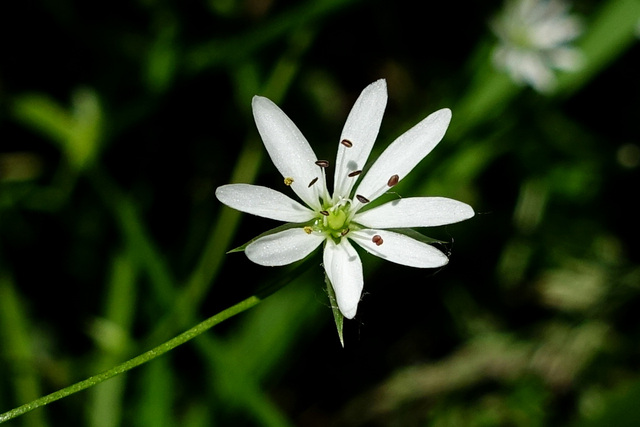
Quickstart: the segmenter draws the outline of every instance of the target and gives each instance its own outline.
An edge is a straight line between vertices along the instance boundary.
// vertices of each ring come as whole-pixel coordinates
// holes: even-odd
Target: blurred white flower
[[[569,44],[582,33],[582,23],[577,17],[568,13],[569,6],[560,0],[507,0],[503,11],[491,23],[491,27],[499,40],[498,46],[494,49],[493,58],[496,67],[508,73],[516,83],[529,85],[540,92],[550,92],[555,88],[556,80],[553,70],[576,71],[582,66],[583,60],[580,51]]]
[[[436,226],[458,222],[472,217],[475,211],[467,204],[450,199],[437,197],[420,197],[395,200],[371,209],[361,209],[400,181],[434,148],[443,137],[451,118],[451,110],[443,109],[433,113],[395,140],[373,164],[352,194],[352,190],[364,167],[377,136],[387,100],[386,81],[378,80],[364,89],[348,116],[338,145],[333,196],[328,193],[324,171],[330,164],[325,160],[319,160],[303,135],[283,111],[267,98],[254,96],[252,104],[256,125],[271,159],[284,178],[284,183],[292,189],[305,204],[300,203],[279,192],[266,187],[246,184],[232,184],[219,187],[215,194],[221,202],[240,211],[289,223],[259,237],[246,246],[245,252],[250,260],[264,266],[281,266],[303,259],[319,246],[324,243],[323,266],[334,290],[339,310],[345,318],[354,318],[363,288],[363,271],[360,257],[350,242],[354,242],[370,253],[392,262],[419,268],[433,268],[445,265],[449,260],[442,252],[425,242],[418,233],[402,228]]]

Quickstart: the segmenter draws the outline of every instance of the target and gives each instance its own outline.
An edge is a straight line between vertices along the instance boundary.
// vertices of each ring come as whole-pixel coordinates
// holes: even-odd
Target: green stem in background
[[[261,297],[254,295],[209,318],[192,328],[156,347],[115,367],[60,390],[13,409],[0,415],[0,423],[8,421],[33,410],[95,385],[150,361],[187,342],[210,329],[214,326],[236,315],[253,307],[262,301]]]
[[[6,364],[13,382],[16,397],[20,401],[28,401],[36,398],[41,395],[40,387],[37,373],[31,362],[34,358],[30,339],[28,318],[24,312],[19,295],[16,291],[13,279],[5,273],[0,275],[0,335],[3,345],[2,352],[6,357]],[[41,413],[25,419],[25,427],[43,427],[47,425],[45,414]]]
[[[108,281],[103,317],[93,320],[91,328],[91,334],[101,350],[91,370],[99,372],[114,366],[127,357],[126,353],[131,345],[130,340],[135,311],[135,304],[137,300],[137,290],[136,285],[140,267],[134,262],[135,256],[125,249],[118,252],[113,256],[110,277]],[[93,388],[90,395],[88,409],[86,414],[88,426],[97,427],[116,427],[121,424],[123,400],[122,398],[127,378],[123,375],[113,379],[109,382]]]

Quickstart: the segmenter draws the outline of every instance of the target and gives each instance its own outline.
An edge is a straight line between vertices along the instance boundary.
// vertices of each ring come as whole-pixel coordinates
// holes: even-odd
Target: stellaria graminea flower
[[[247,213],[290,223],[259,237],[246,246],[245,253],[250,260],[263,266],[282,266],[302,259],[324,243],[323,266],[334,292],[338,307],[344,318],[354,318],[364,284],[362,262],[351,241],[356,243],[370,253],[392,262],[419,268],[443,267],[448,261],[447,256],[433,246],[409,236],[402,229],[452,224],[474,216],[474,210],[465,203],[441,197],[420,197],[395,200],[367,210],[362,208],[399,182],[434,148],[443,137],[451,118],[451,110],[443,109],[430,115],[398,138],[382,153],[359,183],[356,190],[352,191],[361,174],[377,136],[387,100],[386,81],[378,80],[364,89],[348,116],[339,141],[335,168],[333,196],[329,194],[326,183],[325,170],[329,165],[328,161],[318,159],[302,133],[280,108],[267,98],[255,96],[252,103],[255,122],[272,161],[284,178],[284,183],[293,190],[305,205],[276,190],[261,186],[245,184],[230,184],[216,188],[216,196],[224,204]]]
[[[491,22],[491,27],[500,41],[493,53],[494,64],[500,69],[507,72],[516,83],[529,85],[540,92],[548,92],[553,90],[556,82],[554,70],[575,71],[581,67],[583,61],[579,51],[568,44],[582,33],[582,26],[579,18],[568,14],[568,5],[560,0],[507,0],[503,11]]]

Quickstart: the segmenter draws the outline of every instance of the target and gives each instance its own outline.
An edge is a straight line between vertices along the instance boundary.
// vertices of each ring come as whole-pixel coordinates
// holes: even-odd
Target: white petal
[[[350,319],[355,316],[362,291],[364,282],[363,278],[362,263],[357,253],[348,240],[343,238],[338,245],[332,239],[328,239],[323,254],[323,262],[325,270],[335,292],[338,306],[344,317]]]
[[[230,184],[216,188],[215,194],[219,201],[230,207],[240,211],[263,217],[281,221],[296,223],[307,222],[315,217],[315,213],[298,202],[279,192],[269,188],[265,187],[247,184]]]
[[[465,203],[448,198],[436,197],[415,197],[395,200],[357,214],[353,220],[357,223],[369,228],[392,228],[437,226],[454,223],[465,220],[474,216],[473,208]]]
[[[386,230],[374,229],[366,229],[364,230],[352,231],[348,236],[362,247],[368,252],[385,260],[404,265],[420,268],[433,268],[442,266],[448,263],[448,258],[440,251],[432,246],[404,235]],[[378,245],[371,240],[377,235],[382,239],[382,244]]]
[[[355,193],[372,201],[389,189],[387,184],[390,178],[395,175],[401,180],[438,144],[444,135],[451,119],[451,111],[447,109],[441,109],[431,114],[395,140],[380,156],[372,166],[358,187]],[[360,202],[354,200],[356,210]]]
[[[318,159],[305,138],[298,128],[278,106],[265,97],[254,96],[252,103],[254,118],[264,144],[275,166],[284,177],[293,179],[291,187],[298,196],[313,209],[320,209],[318,198],[320,194],[319,189],[323,188],[324,177],[319,167],[315,163]],[[316,178],[321,180],[309,188],[310,182]]]
[[[377,137],[387,101],[387,88],[385,79],[381,79],[371,84],[364,89],[355,103],[347,119],[339,141],[348,140],[353,144],[350,148],[340,143],[338,147],[334,180],[334,198],[342,196],[348,197],[357,179],[356,177],[348,177],[349,173],[363,169]]]
[[[293,228],[259,238],[246,247],[245,252],[248,258],[255,263],[266,266],[280,266],[289,264],[302,259],[308,255],[321,244],[325,237],[316,233],[307,234],[303,228]]]

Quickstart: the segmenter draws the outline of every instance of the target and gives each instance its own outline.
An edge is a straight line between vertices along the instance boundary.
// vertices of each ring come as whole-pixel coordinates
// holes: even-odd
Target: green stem
[[[156,347],[144,353],[106,371],[91,377],[11,410],[0,415],[0,423],[10,420],[38,408],[102,382],[122,373],[126,372],[155,358],[194,338],[218,324],[256,305],[261,302],[261,298],[254,295],[224,310],[200,323],[192,328]]]

